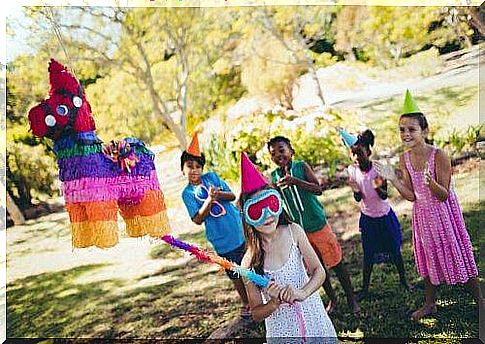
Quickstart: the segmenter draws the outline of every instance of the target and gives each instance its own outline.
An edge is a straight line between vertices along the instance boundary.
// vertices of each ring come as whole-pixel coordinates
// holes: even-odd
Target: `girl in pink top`
[[[364,254],[363,267],[363,280],[362,289],[359,293],[359,299],[367,297],[373,266],[376,263],[392,262],[397,268],[401,283],[406,290],[411,290],[411,286],[407,283],[401,249],[402,238],[400,224],[387,199],[387,181],[382,179],[376,172],[372,163],[369,159],[371,152],[370,148],[374,143],[374,135],[369,129],[358,136],[356,143],[351,146],[351,158],[355,164],[348,167],[349,177],[349,183],[354,193],[354,198],[361,205],[361,215],[359,223]]]
[[[471,242],[464,222],[461,208],[451,182],[451,167],[450,160],[444,151],[429,144],[426,139],[429,130],[426,118],[419,110],[415,112],[405,113],[400,117],[399,124],[401,140],[409,150],[400,157],[401,178],[397,177],[392,167],[375,162],[376,171],[383,177],[391,181],[398,190],[402,196],[413,203],[413,214],[412,221],[414,252],[418,273],[425,279],[425,302],[423,306],[411,314],[411,320],[417,320],[422,317],[436,312],[436,291],[438,285],[444,283],[449,285],[463,283],[467,286],[482,311],[484,304],[477,278],[478,273],[473,254]]]

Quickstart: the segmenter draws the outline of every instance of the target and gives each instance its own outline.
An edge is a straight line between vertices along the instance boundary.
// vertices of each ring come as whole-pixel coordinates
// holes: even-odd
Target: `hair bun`
[[[375,137],[371,130],[370,129],[366,129],[362,134],[359,134],[359,141],[363,143],[364,145],[369,146],[373,146]]]

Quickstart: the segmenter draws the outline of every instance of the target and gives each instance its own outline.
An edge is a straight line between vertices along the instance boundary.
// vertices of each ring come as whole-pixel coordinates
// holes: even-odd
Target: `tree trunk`
[[[15,203],[12,198],[8,192],[6,192],[6,206],[7,210],[11,217],[15,225],[20,225],[25,223],[25,219],[22,213],[18,207]]]
[[[323,93],[323,89],[319,79],[318,78],[318,74],[312,59],[305,44],[304,39],[298,30],[294,30],[294,35],[300,45],[302,50],[305,57],[305,62],[316,85],[317,89],[317,95],[321,101],[324,108],[326,105],[325,99]]]
[[[147,59],[147,68],[145,72],[146,77],[144,81],[149,91],[152,101],[155,113],[160,116],[168,127],[173,132],[177,139],[181,150],[185,150],[187,147],[187,142],[185,128],[177,125],[170,115],[168,108],[166,106],[155,89],[153,77],[152,76],[150,67]],[[185,113],[181,113],[181,123],[184,123],[185,119],[184,120]],[[144,52],[141,47],[139,51]]]
[[[470,21],[473,26],[477,29],[482,36],[485,36],[485,5],[483,4],[479,7],[473,7],[473,6],[469,8],[469,14],[471,15],[471,19]]]

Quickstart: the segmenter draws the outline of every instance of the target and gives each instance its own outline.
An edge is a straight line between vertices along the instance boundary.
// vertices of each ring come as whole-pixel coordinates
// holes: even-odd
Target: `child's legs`
[[[369,288],[371,278],[371,274],[373,269],[373,265],[375,265],[371,262],[368,262],[364,260],[363,265],[363,274],[362,291],[363,293],[367,293]]]
[[[401,254],[400,254],[395,257],[393,257],[393,261],[398,271],[399,276],[401,284],[408,288],[409,286],[405,275],[405,271],[403,259]]]
[[[417,310],[411,315],[411,319],[416,321],[425,316],[436,312],[436,303],[435,305],[437,287],[432,284],[429,277],[424,278],[425,286],[425,302],[423,306]]]
[[[244,307],[248,307],[249,303],[247,294],[246,289],[242,280],[237,274],[230,270],[224,270],[233,283],[235,288],[238,293],[242,303]],[[240,265],[243,257],[245,253],[245,244],[243,243],[242,245],[231,251],[223,254],[218,254],[222,257],[236,264]]]
[[[426,278],[425,279],[425,304],[428,305],[435,305],[436,299],[436,295],[437,287],[431,283],[430,278],[428,277]]]
[[[340,258],[341,261],[341,250],[339,251],[332,242],[330,245],[328,243],[328,231],[332,232],[330,228],[327,223],[323,229],[315,232],[305,232],[308,238],[310,243],[322,264],[324,268],[326,273],[326,277],[323,283],[323,287],[327,296],[329,297],[330,301],[333,305],[331,308],[334,307],[337,302],[337,298],[334,290],[331,284],[330,279],[328,263],[333,263]],[[334,250],[338,252],[332,258],[331,254]]]
[[[307,236],[310,242],[323,261],[324,264],[327,268],[335,271],[340,282],[345,292],[349,305],[353,308],[355,313],[359,311],[355,298],[349,276],[345,268],[342,263],[342,252],[340,244],[339,244],[335,235],[328,224],[326,224],[321,230],[314,232],[307,232]]]
[[[331,284],[329,273],[323,264],[326,275],[326,277],[322,285],[325,292],[327,296],[330,300],[330,303],[332,303],[334,307],[337,302],[337,297],[333,288]]]
[[[356,302],[350,278],[346,269],[342,262],[336,266],[332,268],[335,271],[338,278],[343,288],[346,295],[347,301],[349,305],[351,308],[355,307]]]
[[[471,278],[465,284],[468,289],[472,295],[477,304],[481,307],[485,306],[483,304],[484,302],[480,286],[480,284],[477,278]]]

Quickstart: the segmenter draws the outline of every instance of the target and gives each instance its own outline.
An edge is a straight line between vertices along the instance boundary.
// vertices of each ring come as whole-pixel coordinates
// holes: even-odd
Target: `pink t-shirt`
[[[372,186],[372,180],[376,178],[378,175],[373,166],[369,172],[362,172],[359,168],[351,164],[348,168],[349,178],[357,183],[362,195],[362,199],[360,203],[362,213],[372,218],[381,217],[387,215],[390,209],[390,206],[388,200],[382,200]]]

